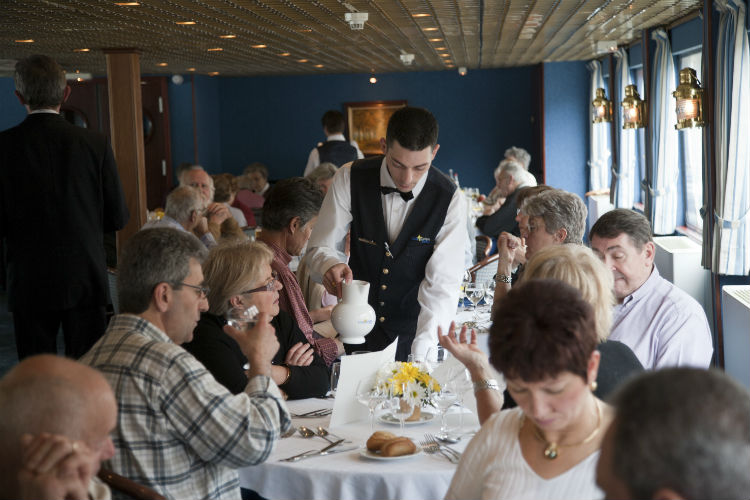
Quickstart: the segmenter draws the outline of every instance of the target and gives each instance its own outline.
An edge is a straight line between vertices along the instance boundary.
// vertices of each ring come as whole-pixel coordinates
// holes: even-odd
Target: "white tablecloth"
[[[264,464],[240,469],[240,482],[242,487],[252,489],[268,499],[360,499],[442,499],[447,491],[456,467],[439,454],[433,455],[422,454],[408,459],[389,461],[376,461],[360,456],[359,447],[363,447],[371,433],[368,420],[329,430],[339,436],[353,441],[339,446],[358,446],[354,450],[321,457],[310,458],[294,463],[282,462],[278,460],[312,449],[321,449],[329,443],[319,437],[303,438],[298,434],[280,440],[272,454]],[[436,434],[440,427],[440,420],[438,415],[427,423],[406,426],[404,434],[417,443],[422,440],[426,432]],[[332,407],[332,400],[308,399],[297,401],[288,401],[288,407],[292,413],[301,413],[315,409]],[[314,430],[318,425],[327,426],[330,416],[316,419],[292,419],[296,427],[303,425]],[[463,430],[468,434],[479,428],[475,415],[464,413]],[[376,421],[375,430],[387,430],[399,435],[399,426]],[[470,439],[468,435],[452,447],[462,451]]]

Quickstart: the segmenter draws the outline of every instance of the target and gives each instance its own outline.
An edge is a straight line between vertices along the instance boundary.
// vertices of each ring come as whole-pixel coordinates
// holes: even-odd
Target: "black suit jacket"
[[[57,114],[40,113],[29,115],[21,124],[0,133],[0,235],[7,244],[9,309],[25,309],[38,306],[42,310],[57,310],[83,306],[104,305],[107,300],[107,281],[103,233],[122,229],[129,217],[112,150],[105,137],[98,133],[74,126]]]

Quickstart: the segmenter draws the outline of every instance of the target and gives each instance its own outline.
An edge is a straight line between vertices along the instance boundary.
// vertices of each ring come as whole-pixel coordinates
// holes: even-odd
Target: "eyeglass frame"
[[[209,292],[210,292],[210,288],[198,285],[194,285],[183,282],[179,282],[176,284],[180,285],[185,286],[192,288],[198,292],[199,296],[201,299],[206,298]]]
[[[249,290],[243,291],[238,294],[242,295],[265,291],[274,291],[276,284],[279,280],[277,271],[272,270],[271,280],[263,286],[259,287]]]

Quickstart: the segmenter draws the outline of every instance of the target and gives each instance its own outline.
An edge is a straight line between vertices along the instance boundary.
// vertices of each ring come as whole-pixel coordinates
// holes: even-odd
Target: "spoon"
[[[326,438],[326,436],[332,436],[335,438],[340,439],[340,437],[332,433],[331,433],[326,429],[321,426],[317,426],[317,434],[318,436]]]
[[[302,437],[307,438],[308,438],[312,437],[316,435],[316,433],[310,429],[304,426],[301,426],[297,428],[297,429],[302,436]]]

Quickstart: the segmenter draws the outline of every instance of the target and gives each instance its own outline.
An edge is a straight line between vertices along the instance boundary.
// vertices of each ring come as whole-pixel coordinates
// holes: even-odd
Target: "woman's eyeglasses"
[[[257,292],[268,291],[272,291],[276,288],[276,283],[278,280],[278,275],[276,271],[272,271],[272,276],[270,280],[264,285],[260,287],[240,292],[240,294],[249,294]]]

